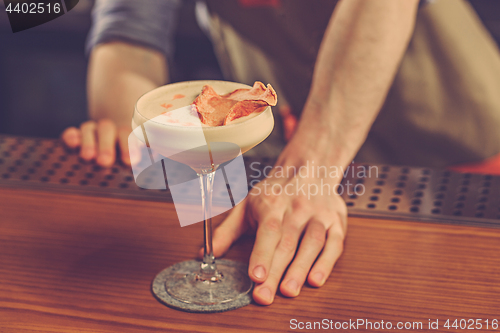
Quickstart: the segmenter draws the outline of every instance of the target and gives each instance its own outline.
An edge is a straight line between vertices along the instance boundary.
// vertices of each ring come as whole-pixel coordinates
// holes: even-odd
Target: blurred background
[[[77,126],[87,118],[86,83],[87,57],[84,52],[84,48],[91,21],[90,16],[94,0],[80,0],[77,6],[67,14],[47,23],[28,30],[12,33],[3,3],[0,4],[0,133],[17,135],[41,137],[57,137],[68,126]],[[195,1],[185,0],[180,11],[180,17],[175,41],[176,49],[173,66],[169,68],[171,81],[178,81],[208,79],[223,79],[209,40],[197,25],[194,13]]]
[[[85,41],[90,27],[90,14],[94,0],[80,0],[78,4],[71,12],[41,26],[13,34],[2,1],[0,16],[0,133],[7,134],[40,137],[57,137],[68,126],[77,126],[87,118],[86,91],[86,76],[87,58],[84,52]],[[180,18],[175,40],[176,49],[173,66],[170,66],[170,77],[173,82],[179,81],[205,79],[223,79],[210,42],[198,26],[194,14],[195,0],[184,0],[180,13]],[[500,42],[500,0],[469,0],[498,43]]]

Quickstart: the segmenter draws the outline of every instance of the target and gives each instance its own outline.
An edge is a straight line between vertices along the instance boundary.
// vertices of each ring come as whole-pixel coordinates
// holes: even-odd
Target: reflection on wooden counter
[[[345,251],[324,287],[318,289],[306,287],[296,299],[277,296],[273,305],[266,307],[253,304],[237,310],[216,314],[193,314],[176,311],[161,304],[151,295],[151,282],[156,273],[177,262],[194,258],[201,246],[202,224],[180,228],[172,204],[166,203],[72,195],[3,188],[0,192],[0,332],[55,331],[146,332],[162,330],[192,332],[273,332],[290,330],[292,318],[302,322],[328,320],[339,322],[360,319],[397,322],[438,320],[443,324],[447,319],[468,318],[498,319],[500,304],[500,288],[498,281],[500,274],[500,229],[355,218],[349,218],[349,231],[345,245]],[[228,258],[247,262],[254,240],[248,236],[230,250]]]

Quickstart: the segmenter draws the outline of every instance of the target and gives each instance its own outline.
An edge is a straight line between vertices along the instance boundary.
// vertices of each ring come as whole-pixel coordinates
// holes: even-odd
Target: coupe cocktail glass
[[[182,126],[182,124],[170,124],[162,120],[161,115],[181,108],[188,108],[206,84],[211,85],[218,94],[222,95],[238,89],[251,87],[238,83],[222,81],[192,81],[171,84],[160,87],[145,94],[137,102],[132,122],[133,129],[141,127],[154,151],[166,157],[189,166],[196,172],[199,178],[204,222],[204,255],[201,264],[191,271],[176,275],[176,279],[168,279],[165,284],[166,292],[172,297],[182,302],[208,306],[230,302],[249,293],[253,285],[246,271],[234,265],[229,265],[227,260],[218,264],[214,257],[212,243],[212,193],[215,173],[220,164],[231,160],[246,152],[264,140],[272,131],[274,124],[271,107],[267,107],[264,111],[236,120],[228,125],[212,127],[204,126]]]

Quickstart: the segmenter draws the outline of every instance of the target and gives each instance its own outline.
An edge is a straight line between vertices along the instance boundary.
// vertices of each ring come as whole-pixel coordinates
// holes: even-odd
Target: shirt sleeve
[[[110,41],[119,40],[136,44],[155,49],[163,53],[170,59],[173,55],[173,50],[174,46],[173,39],[174,34],[177,23],[178,11],[180,0],[150,0],[146,1],[130,0],[96,0],[92,13],[92,25],[87,39],[86,48],[87,56],[93,47],[98,44]]]

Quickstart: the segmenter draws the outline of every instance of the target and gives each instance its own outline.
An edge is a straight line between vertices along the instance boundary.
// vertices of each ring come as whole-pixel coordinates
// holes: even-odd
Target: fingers
[[[264,282],[268,276],[271,266],[276,248],[282,236],[282,223],[283,213],[276,210],[268,213],[259,224],[256,234],[256,238],[249,262],[249,275],[252,280],[258,283]]]
[[[97,164],[107,167],[111,166],[114,162],[116,157],[116,150],[117,132],[116,125],[110,120],[105,119],[98,122],[97,127],[98,147]]]
[[[107,119],[103,119],[96,123],[95,121],[89,121],[82,123],[79,130],[71,126],[62,133],[62,138],[66,145],[71,148],[81,147],[80,152],[80,157],[85,160],[89,161],[95,158],[98,165],[109,167],[115,162],[116,156],[116,146],[117,138],[119,139],[120,147],[126,153],[122,154],[124,163],[130,165],[130,159],[128,153],[128,132],[125,128],[118,133],[116,126],[112,121]]]
[[[303,285],[314,262],[317,258],[325,244],[326,236],[326,231],[323,223],[316,220],[309,221],[309,223],[296,256],[289,268],[286,275],[281,284],[280,289],[283,295],[290,297],[294,297],[298,295]]]
[[[80,155],[83,159],[88,161],[94,159],[97,153],[96,148],[96,140],[95,135],[96,123],[93,121],[87,121],[82,124],[80,128],[81,136],[81,148]]]
[[[330,274],[335,264],[342,253],[344,244],[345,228],[342,223],[334,223],[332,227],[328,231],[327,237],[324,249],[308,275],[308,282],[311,286],[318,287],[323,285]]]
[[[254,281],[263,283],[254,289],[254,299],[261,304],[267,305],[272,303],[282,276],[287,267],[292,260],[299,242],[299,239],[307,222],[312,213],[304,206],[299,207],[296,203],[294,205],[296,209],[288,210],[282,214],[274,216],[275,220],[279,218],[278,224],[281,230],[269,232],[269,222],[265,223],[270,213],[268,209],[262,209],[265,213],[257,212],[256,216],[261,216],[264,220],[259,226],[254,248],[249,266],[249,272],[254,272],[259,265],[264,268],[267,275],[260,279],[253,278]],[[258,244],[263,249],[259,252]],[[283,211],[286,209],[287,205],[283,205]]]
[[[283,296],[294,297],[298,295],[306,280],[313,286],[318,287],[323,285],[330,274],[343,249],[343,243],[347,227],[347,211],[344,202],[338,196],[313,202],[305,201],[300,197],[291,200],[284,196],[265,194],[261,192],[259,196],[249,197],[245,200],[245,206],[241,205],[234,210],[215,232],[214,241],[214,250],[216,257],[227,251],[231,245],[249,227],[254,224],[257,226],[256,237],[249,263],[249,276],[256,284],[253,293],[253,297],[256,302],[263,305],[268,305],[272,303],[279,286]],[[303,237],[299,248],[296,252],[302,233]],[[287,272],[282,281],[285,271]]]
[[[81,142],[81,135],[80,130],[74,127],[69,127],[62,133],[61,137],[64,143],[70,148],[76,148],[80,146]]]
[[[307,279],[310,284],[317,287],[322,286],[331,272],[343,249],[343,242],[347,227],[347,220],[341,205],[337,209],[335,214],[309,210],[307,206],[294,204],[295,210],[285,213],[282,229],[282,236],[275,251],[267,279],[262,283],[254,288],[254,300],[260,304],[267,305],[272,303],[278,287],[284,296],[293,297],[298,296],[302,287]],[[305,232],[294,259],[295,251],[298,245],[300,236],[303,232],[305,227]],[[281,278],[287,269],[287,272],[280,285]],[[273,252],[271,245],[268,252]]]
[[[282,276],[288,265],[293,258],[300,236],[302,230],[292,225],[283,226],[283,234],[275,251],[272,251],[271,245],[268,250],[269,253],[274,254],[272,260],[267,279],[261,284],[254,288],[253,297],[256,302],[263,305],[268,305],[272,303]]]

